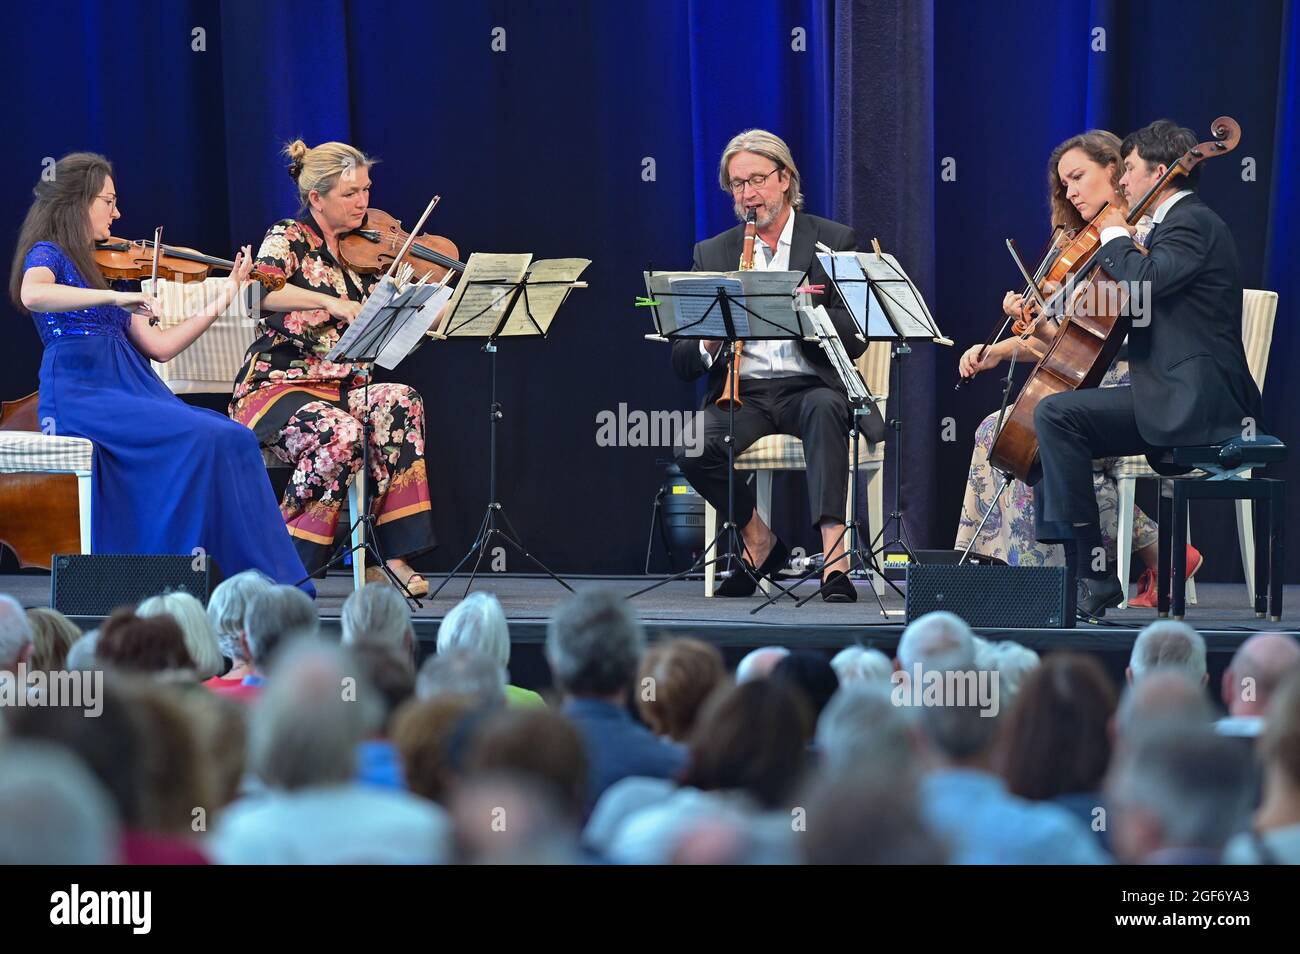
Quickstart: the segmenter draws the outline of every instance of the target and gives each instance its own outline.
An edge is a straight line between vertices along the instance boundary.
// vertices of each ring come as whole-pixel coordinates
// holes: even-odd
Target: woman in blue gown
[[[41,182],[22,228],[11,275],[10,292],[15,304],[32,314],[45,348],[40,371],[39,413],[46,432],[89,439],[94,445],[92,488],[92,550],[97,553],[206,554],[226,576],[252,567],[281,583],[298,584],[307,574],[288,536],[253,432],[219,413],[189,406],[172,394],[154,372],[148,360],[168,361],[201,335],[246,283],[252,263],[248,247],[239,254],[229,288],[199,314],[167,330],[149,324],[160,305],[151,295],[110,289],[93,262],[93,244],[110,237],[112,222],[119,217],[111,166],[103,156],[77,152],[58,161],[51,180]],[[315,595],[309,581],[302,588]]]

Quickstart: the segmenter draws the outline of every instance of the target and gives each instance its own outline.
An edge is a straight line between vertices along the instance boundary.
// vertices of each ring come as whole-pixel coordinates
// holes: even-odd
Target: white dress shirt
[[[759,340],[744,342],[740,360],[740,378],[773,378],[785,376],[806,375],[818,376],[818,372],[804,355],[799,343],[791,340]],[[797,213],[791,209],[774,253],[761,237],[756,237],[753,264],[755,270],[788,271],[794,222]],[[701,352],[706,368],[712,367],[713,359],[701,342]]]
[[[1191,190],[1180,190],[1162,202],[1152,215],[1153,228],[1163,221],[1168,212],[1173,205],[1184,197],[1191,194]],[[1117,226],[1111,226],[1102,230],[1100,238],[1102,245],[1116,238],[1129,236],[1127,229]]]

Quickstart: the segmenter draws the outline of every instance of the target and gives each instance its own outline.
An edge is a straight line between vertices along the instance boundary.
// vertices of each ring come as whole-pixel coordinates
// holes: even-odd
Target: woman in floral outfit
[[[355,364],[331,362],[325,357],[360,311],[378,276],[359,274],[344,266],[338,254],[338,237],[363,225],[369,201],[371,159],[351,146],[330,141],[309,150],[300,139],[285,147],[302,204],[300,218],[278,221],[268,230],[258,253],[256,269],[285,278],[285,287],[264,297],[259,331],[236,381],[229,414],[255,431],[262,445],[295,469],[279,506],[306,569],[315,572],[329,560],[348,480],[362,467],[362,419],[366,397],[364,367]],[[370,458],[376,540],[394,574],[417,596],[428,592],[428,584],[404,560],[435,545],[424,451],[424,415],[420,394],[404,384],[370,384],[367,392],[373,431]],[[378,568],[368,568],[368,574],[383,575]]]

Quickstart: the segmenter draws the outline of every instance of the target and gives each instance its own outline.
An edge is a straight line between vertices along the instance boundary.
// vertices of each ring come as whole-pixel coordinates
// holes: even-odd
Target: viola
[[[400,221],[382,210],[370,208],[362,226],[340,237],[338,245],[340,258],[352,270],[365,274],[387,273],[411,237],[410,233],[403,230]],[[417,234],[403,260],[413,268],[414,278],[421,279],[428,273],[430,282],[443,282],[451,271],[462,273],[466,266],[458,258],[458,249],[450,239],[437,235]]]

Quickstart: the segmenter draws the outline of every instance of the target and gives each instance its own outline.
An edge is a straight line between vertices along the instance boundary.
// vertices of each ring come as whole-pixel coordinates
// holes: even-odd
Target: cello
[[[994,469],[1027,483],[1035,483],[1041,472],[1038,441],[1034,428],[1034,414],[1041,401],[1054,394],[1098,386],[1123,344],[1129,328],[1127,290],[1093,261],[1101,245],[1096,217],[1070,245],[1078,254],[1061,255],[1047,277],[1048,281],[1070,278],[1045,304],[1049,307],[1034,318],[1035,323],[1060,308],[1063,312],[1056,333],[1025,382],[1011,412],[1005,418],[989,450],[989,460]],[[1240,141],[1240,126],[1232,117],[1221,116],[1210,125],[1213,139],[1193,147],[1176,160],[1126,215],[1126,221],[1133,225],[1144,215],[1164,186],[1175,176],[1187,174],[1205,159],[1233,151]],[[1086,275],[1084,282],[1075,285],[1073,275]]]

